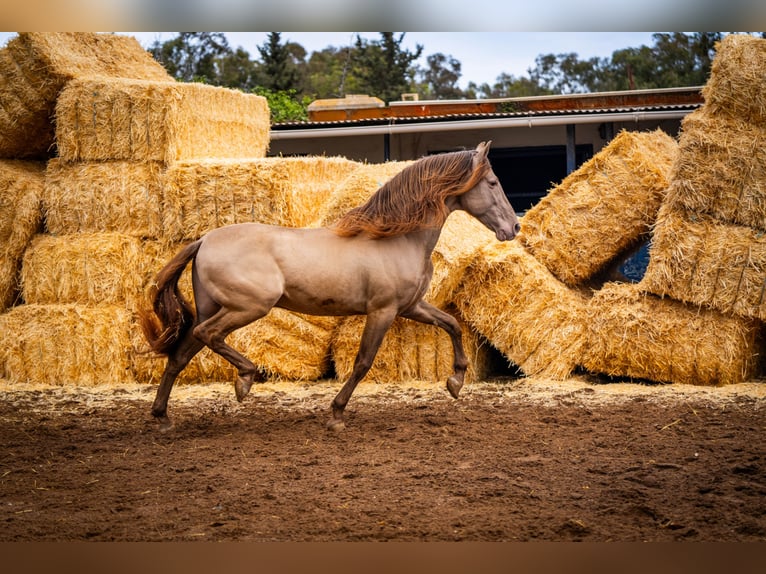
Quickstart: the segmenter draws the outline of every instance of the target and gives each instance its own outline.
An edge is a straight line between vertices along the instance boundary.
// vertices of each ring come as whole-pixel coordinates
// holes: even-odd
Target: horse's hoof
[[[446,385],[449,392],[451,396],[455,399],[459,398],[459,393],[463,386],[463,382],[455,377],[451,375],[447,380]]]
[[[236,380],[235,385],[235,392],[237,400],[240,404],[249,393],[252,383],[251,381],[243,380],[241,377]]]
[[[333,418],[327,422],[326,427],[329,431],[339,432],[345,429],[345,424],[343,420]]]
[[[168,417],[163,417],[158,420],[159,424],[158,428],[159,428],[160,433],[166,433],[173,429],[174,425],[172,421]]]

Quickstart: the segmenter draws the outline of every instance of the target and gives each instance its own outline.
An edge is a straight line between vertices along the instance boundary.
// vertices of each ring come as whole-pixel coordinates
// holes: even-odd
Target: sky
[[[500,74],[505,73],[519,77],[528,75],[528,69],[535,67],[535,58],[540,54],[576,52],[581,60],[596,57],[610,57],[615,50],[653,44],[652,32],[406,32],[402,46],[413,52],[417,44],[423,45],[423,53],[418,63],[425,68],[427,55],[442,53],[460,61],[462,75],[458,83],[464,90],[470,81],[480,85],[486,83],[492,85]],[[354,43],[357,32],[282,32],[282,42],[291,41],[301,44],[309,53],[321,50],[329,46],[340,47]],[[239,46],[248,51],[253,59],[260,59],[257,47],[266,41],[268,32],[225,32],[233,50]],[[121,32],[134,36],[145,47],[149,47],[155,40],[166,41],[176,36],[177,32]],[[361,37],[371,40],[379,40],[379,32],[358,32]],[[0,45],[4,45],[14,33],[0,33]]]

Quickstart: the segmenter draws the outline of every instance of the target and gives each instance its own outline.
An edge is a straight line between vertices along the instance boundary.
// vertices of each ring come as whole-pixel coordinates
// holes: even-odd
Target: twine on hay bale
[[[453,372],[453,351],[450,338],[444,331],[432,325],[426,325],[398,317],[387,332],[370,369],[364,380],[379,383],[391,383],[415,380],[437,382],[444,382]],[[350,376],[358,349],[365,322],[365,316],[354,316],[343,319],[332,341],[332,353],[336,374],[339,379],[345,379]],[[488,348],[477,334],[453,310],[452,314],[459,320],[463,336],[463,344],[470,363],[465,377],[467,382],[477,381],[486,375],[488,362]]]
[[[0,377],[16,383],[37,383],[57,385],[92,385],[102,383],[135,383],[128,357],[131,349],[130,333],[131,314],[120,306],[104,305],[91,306],[71,304],[55,305],[23,305],[15,307],[0,316],[0,340],[4,341],[0,349]]]
[[[615,376],[694,385],[720,385],[741,383],[755,375],[761,358],[759,354],[762,342],[761,327],[757,321],[727,316],[717,312],[699,308],[666,298],[661,298],[645,293],[641,284],[608,284],[587,303],[587,344],[583,347],[582,366],[592,372]]]
[[[330,226],[352,209],[362,204],[392,177],[414,162],[410,161],[393,161],[380,164],[361,164],[343,181],[336,188],[327,200],[325,205],[312,225],[318,227]]]
[[[521,218],[520,239],[538,260],[545,264],[558,279],[571,286],[581,285],[605,269],[616,257],[640,243],[649,231],[666,190],[672,165],[677,155],[677,143],[660,129],[646,133],[622,131],[603,149],[555,187]]]
[[[15,303],[20,289],[20,270],[23,253],[34,235],[39,231],[42,222],[41,201],[43,182],[44,164],[36,162],[9,160],[0,160],[0,313]]]
[[[59,235],[81,233],[106,232],[117,232],[143,238],[158,238],[164,234],[162,211],[162,185],[161,180],[164,164],[157,162],[112,161],[104,162],[64,162],[58,159],[53,159],[48,162],[45,178],[43,200],[47,229],[50,233]]]
[[[9,41],[6,47],[0,51],[0,76],[5,80],[0,87],[0,157],[44,158],[50,155],[54,140],[54,127],[51,121],[57,96],[67,82],[83,76],[96,76],[130,78],[169,82],[171,78],[163,67],[132,37],[122,35],[75,32],[22,32]]]
[[[702,305],[725,313],[766,320],[766,232],[752,228],[722,223],[709,216],[671,208],[664,204],[659,213],[649,254],[649,262],[642,284],[647,291],[697,305]]]
[[[568,377],[578,364],[585,336],[584,320],[586,296],[560,282],[543,264],[538,261],[517,241],[490,244],[476,256],[466,270],[462,284],[455,296],[456,305],[467,322],[482,335],[511,362],[519,367],[528,375],[538,375],[560,379]]]
[[[72,80],[61,92],[56,105],[56,136],[60,158],[65,161],[124,160],[169,162],[199,158],[255,158],[264,156],[268,147],[270,122],[267,102],[263,97],[234,90],[195,83],[163,82],[93,77]]]
[[[716,56],[713,61],[710,76],[702,91],[706,107],[710,112],[736,118],[762,126],[766,123],[766,39],[757,38],[747,35],[729,34],[716,45]]]
[[[165,238],[174,241],[195,239],[215,228],[235,223],[254,222],[295,227],[304,227],[316,216],[337,184],[358,165],[342,158],[309,158],[211,159],[171,163],[164,176],[164,199],[163,203]]]

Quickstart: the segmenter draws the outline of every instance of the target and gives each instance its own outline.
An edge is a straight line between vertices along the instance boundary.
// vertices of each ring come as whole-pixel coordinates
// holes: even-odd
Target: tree
[[[270,32],[264,45],[257,47],[262,60],[260,84],[273,91],[294,90],[299,89],[300,76],[297,65],[298,61],[305,60],[305,49],[297,44],[281,44],[281,32]]]
[[[360,87],[370,95],[378,97],[387,102],[398,100],[402,93],[409,92],[414,82],[415,69],[412,64],[420,57],[423,50],[423,45],[417,45],[415,52],[404,50],[401,45],[406,33],[402,33],[396,38],[392,32],[382,32],[380,41],[367,41],[357,35],[355,47],[356,51],[353,62],[353,74],[358,78]]]
[[[451,56],[447,56],[442,53],[438,53],[427,56],[427,68],[419,70],[422,80],[421,89],[429,99],[457,99],[462,98],[464,94],[457,83],[461,75],[461,63],[456,59]]]
[[[182,32],[177,37],[162,43],[155,41],[148,51],[168,70],[170,75],[180,81],[188,82],[197,81],[219,85],[220,75],[218,64],[221,58],[232,53],[225,35],[220,32]]]
[[[497,77],[494,85],[490,86],[485,83],[480,86],[476,86],[473,82],[469,83],[468,92],[485,98],[495,98],[524,97],[550,94],[551,91],[541,87],[540,85],[529,78],[525,77],[518,78],[512,75],[506,73],[502,73]]]

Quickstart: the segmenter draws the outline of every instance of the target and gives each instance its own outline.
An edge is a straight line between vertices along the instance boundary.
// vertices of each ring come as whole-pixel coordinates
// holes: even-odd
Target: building
[[[546,194],[548,190],[603,147],[621,130],[643,131],[661,129],[674,136],[678,134],[682,118],[702,104],[701,87],[665,89],[498,99],[494,100],[422,101],[412,96],[386,106],[378,99],[365,96],[349,96],[343,99],[316,101],[309,108],[310,121],[274,124],[271,131],[270,155],[328,155],[375,163],[391,160],[411,160],[430,154],[474,147],[480,141],[492,140],[490,161],[517,212],[524,212]]]

